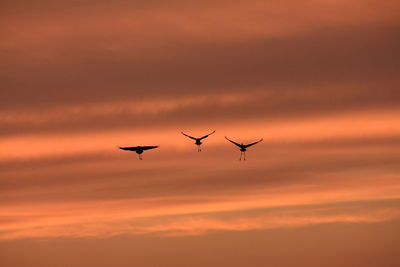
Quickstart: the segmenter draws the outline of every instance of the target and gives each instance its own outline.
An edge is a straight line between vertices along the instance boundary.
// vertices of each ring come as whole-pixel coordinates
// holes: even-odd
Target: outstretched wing
[[[231,140],[225,136],[226,139],[232,143],[239,147],[243,147],[241,145]]]
[[[120,149],[125,150],[131,151],[146,150],[157,148],[159,146],[138,146],[134,147],[119,147]]]
[[[143,150],[147,150],[151,149],[158,148],[158,146],[140,146],[140,149]]]
[[[188,135],[182,132],[181,132],[183,135],[195,140],[196,140],[196,138]]]
[[[215,129],[213,132],[206,135],[198,139],[200,139],[201,140],[208,137],[208,136],[213,134],[214,132],[215,134]]]
[[[141,148],[139,147],[120,147],[118,148],[122,150],[132,151],[136,151]]]
[[[260,140],[253,143],[252,143],[245,145],[246,148],[256,144],[264,140],[263,139],[262,137]]]

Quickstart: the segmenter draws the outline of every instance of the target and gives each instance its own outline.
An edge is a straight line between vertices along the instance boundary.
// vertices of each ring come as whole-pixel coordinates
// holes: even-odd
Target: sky
[[[400,3],[393,0],[304,0],[128,1],[4,0],[0,5],[0,212],[0,264],[7,267],[36,266],[231,266],[366,266],[399,266],[400,240],[400,52]],[[225,139],[224,135],[240,143],[249,143],[264,138],[262,142],[248,149],[246,161],[239,161],[240,150]],[[159,145],[157,149],[146,151],[141,162],[135,153],[119,150],[117,146],[132,146]],[[193,140],[181,135],[181,131],[194,136],[201,136],[214,131],[205,141],[199,153]]]

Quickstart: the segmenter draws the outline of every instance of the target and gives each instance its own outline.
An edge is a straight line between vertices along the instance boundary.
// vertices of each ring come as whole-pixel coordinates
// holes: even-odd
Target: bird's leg
[[[246,161],[246,152],[243,152],[244,156],[244,161]]]
[[[239,159],[241,162],[242,158],[242,154],[243,152],[241,150],[240,159]]]
[[[140,153],[139,155],[139,159],[142,160],[142,157]]]

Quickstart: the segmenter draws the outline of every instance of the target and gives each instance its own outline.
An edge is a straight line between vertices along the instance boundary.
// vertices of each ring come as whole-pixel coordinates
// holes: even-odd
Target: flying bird
[[[195,145],[199,146],[198,147],[198,152],[202,151],[201,150],[201,144],[202,144],[201,140],[206,138],[214,133],[215,133],[215,129],[212,133],[206,135],[199,138],[196,138],[188,135],[182,132],[181,132],[184,136],[188,136],[187,137],[192,139],[195,140]]]
[[[137,146],[135,147],[119,147],[121,150],[134,151],[139,155],[139,159],[142,160],[142,158],[141,154],[146,150],[148,150],[158,148],[158,146]]]
[[[244,156],[244,160],[246,160],[246,155],[245,153],[248,147],[252,146],[264,140],[263,139],[262,137],[260,140],[253,143],[248,144],[246,145],[242,143],[240,144],[235,142],[231,140],[225,136],[226,139],[240,148],[241,153],[240,156],[240,160],[242,160],[242,155]]]

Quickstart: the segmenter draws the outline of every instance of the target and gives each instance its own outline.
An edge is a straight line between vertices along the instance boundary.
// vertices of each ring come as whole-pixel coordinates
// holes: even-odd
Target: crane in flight
[[[139,159],[142,160],[142,158],[141,154],[146,150],[148,150],[158,148],[158,146],[137,146],[135,147],[119,147],[119,149],[123,150],[132,151],[136,152],[139,156]]]
[[[212,133],[206,135],[199,138],[196,138],[188,135],[183,132],[181,132],[183,135],[194,140],[195,140],[195,145],[199,146],[198,147],[198,152],[202,151],[201,150],[201,144],[203,143],[200,141],[206,138],[214,133],[215,133],[215,129]]]
[[[244,156],[244,160],[246,160],[246,155],[245,153],[248,147],[252,146],[264,140],[263,139],[262,137],[260,140],[246,145],[242,143],[240,144],[235,142],[231,140],[225,136],[226,139],[235,145],[239,147],[241,152],[240,156],[240,160],[242,160],[242,155]]]

